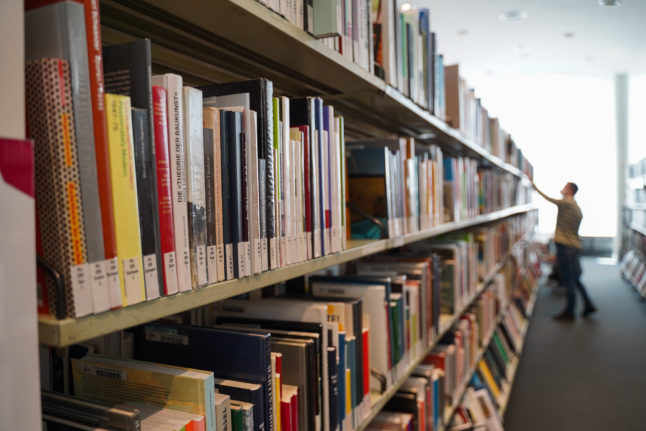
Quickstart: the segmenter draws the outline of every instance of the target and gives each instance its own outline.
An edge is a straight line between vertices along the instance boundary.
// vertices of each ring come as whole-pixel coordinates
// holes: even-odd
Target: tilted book
[[[30,135],[34,142],[37,219],[42,241],[42,258],[51,265],[62,275],[65,286],[66,298],[57,298],[54,282],[48,278],[47,287],[51,314],[55,314],[57,301],[65,301],[66,314],[71,317],[80,317],[93,313],[92,291],[89,281],[84,215],[81,205],[79,162],[74,130],[74,118],[72,110],[72,96],[70,86],[69,67],[66,61],[55,59],[44,59],[26,64],[26,101]]]
[[[185,145],[184,138],[182,83],[182,77],[174,74],[152,76],[152,84],[166,89],[168,93],[168,126],[171,186],[173,197],[173,211],[176,261],[179,291],[188,291],[192,289],[191,285],[188,218],[188,209],[186,199]]]
[[[121,284],[122,300],[124,305],[131,305],[145,300],[146,296],[143,273],[142,252],[140,234],[135,170],[130,98],[126,96],[115,95],[106,93],[106,112],[113,198],[113,207],[116,232],[118,264],[121,276]]]
[[[91,400],[117,404],[132,401],[154,406],[177,410],[204,416],[206,421],[206,430],[215,431],[215,400],[214,377],[212,372],[141,361],[116,359],[93,355],[89,355],[79,359],[72,359],[72,372],[76,396]]]

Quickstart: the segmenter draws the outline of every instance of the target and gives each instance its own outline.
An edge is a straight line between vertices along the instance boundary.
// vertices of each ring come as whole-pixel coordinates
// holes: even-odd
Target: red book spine
[[[157,183],[159,219],[164,287],[164,295],[175,294],[178,290],[178,282],[175,267],[175,246],[173,216],[169,151],[167,105],[167,91],[164,87],[152,86],[153,104],[154,130]],[[172,264],[167,264],[168,256],[172,256]]]
[[[363,392],[364,398],[370,395],[370,354],[369,333],[369,329],[363,328],[362,332],[363,352]]]
[[[291,431],[293,430],[291,418],[292,418],[291,410],[292,408],[290,401],[281,400],[281,419],[282,431]]]
[[[303,133],[304,139],[304,150],[303,154],[304,162],[304,178],[305,212],[305,222],[306,232],[310,234],[312,233],[312,218],[311,195],[311,186],[310,153],[309,130],[309,126],[304,125],[299,127],[299,130]]]
[[[299,423],[298,418],[299,404],[300,392],[296,395],[292,396],[290,401],[291,403],[291,418],[292,430],[299,430]]]

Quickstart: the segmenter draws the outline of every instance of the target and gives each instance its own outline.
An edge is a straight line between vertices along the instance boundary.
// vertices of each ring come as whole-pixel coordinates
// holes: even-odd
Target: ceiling
[[[461,72],[468,80],[472,78],[537,73],[581,75],[609,78],[617,73],[646,74],[646,0],[622,0],[619,7],[601,7],[597,0],[416,0],[416,5],[430,8],[432,29],[437,33],[439,51],[445,55],[445,64],[460,63]],[[499,15],[509,11],[525,11],[528,18],[515,21],[500,21]]]

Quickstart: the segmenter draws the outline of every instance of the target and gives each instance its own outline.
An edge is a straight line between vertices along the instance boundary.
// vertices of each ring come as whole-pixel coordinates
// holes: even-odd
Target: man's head
[[[563,188],[560,193],[565,197],[574,197],[578,190],[578,186],[574,183],[572,182],[568,182]]]

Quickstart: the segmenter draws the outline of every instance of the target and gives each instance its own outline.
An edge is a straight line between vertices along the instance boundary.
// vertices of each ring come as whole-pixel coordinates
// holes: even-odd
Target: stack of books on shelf
[[[36,184],[39,230],[39,254],[61,275],[66,295],[60,299],[52,279],[40,275],[40,313],[53,314],[58,300],[65,303],[65,316],[80,317],[202,287],[225,280],[244,277],[341,251],[346,244],[344,132],[344,119],[317,97],[291,99],[273,96],[272,82],[262,79],[196,87],[185,86],[181,76],[173,74],[151,76],[151,49],[149,40],[138,40],[93,51],[101,33],[84,20],[84,5],[74,2],[60,2],[31,9],[26,13],[27,103],[30,136],[35,140]]]
[[[356,261],[343,275],[313,275],[251,293],[242,298],[225,300],[71,347],[63,360],[50,350],[42,349],[43,389],[66,391],[65,369],[70,366],[74,384],[66,389],[81,400],[138,409],[143,419],[157,417],[139,404],[203,416],[206,429],[218,420],[217,396],[229,396],[227,413],[233,422],[239,413],[253,427],[232,429],[277,430],[352,430],[364,426],[368,419],[382,420],[385,414],[375,417],[375,395],[399,388],[416,388],[415,404],[422,394],[435,393],[438,399],[424,398],[424,406],[436,405],[425,414],[442,424],[445,403],[456,404],[460,396],[457,387],[470,376],[479,347],[496,326],[497,319],[510,303],[517,307],[528,302],[532,286],[520,282],[528,259],[523,255],[522,239],[535,223],[532,215],[520,215],[468,232],[447,236]],[[436,354],[447,351],[455,352],[450,370],[433,360]],[[398,405],[406,405],[408,396],[396,396],[386,404],[386,410],[397,411]],[[431,348],[431,355],[418,367]]]
[[[499,410],[506,402],[520,352],[530,310],[528,310],[536,280],[536,266],[528,262],[520,263],[515,259],[506,264],[507,269],[497,274],[481,294],[457,319],[450,330],[438,342],[384,408],[365,429],[374,430],[392,429],[413,430],[463,429],[461,425],[483,426],[482,422],[492,420],[484,425],[489,429],[502,429]],[[489,414],[483,415],[481,410],[471,410],[488,408]],[[526,282],[518,281],[519,274]],[[484,400],[478,401],[476,397],[483,396]],[[496,424],[499,428],[488,428]]]
[[[632,248],[627,251],[622,258],[619,267],[620,271],[625,278],[634,286],[641,296],[646,296],[646,265],[644,257],[644,253],[646,242],[644,235],[637,232],[632,232],[631,237],[631,242]]]
[[[348,176],[351,232],[352,238],[398,237],[452,221],[457,222],[513,206],[529,203],[529,190],[518,177],[492,169],[479,168],[477,159],[444,155],[438,146],[416,145],[414,138],[402,138],[397,139],[358,141],[348,142]]]

